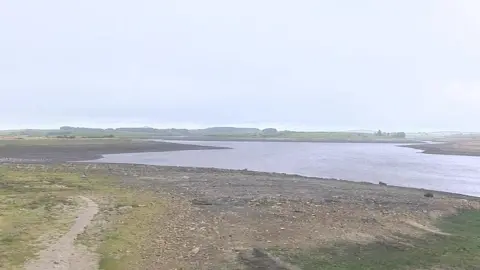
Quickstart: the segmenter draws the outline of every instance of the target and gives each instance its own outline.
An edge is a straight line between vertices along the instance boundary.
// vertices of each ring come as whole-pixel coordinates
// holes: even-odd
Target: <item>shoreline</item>
[[[158,170],[170,173],[186,173],[190,174],[194,173],[203,174],[237,174],[254,178],[265,177],[269,177],[286,180],[292,180],[297,183],[301,182],[308,184],[314,183],[346,185],[367,187],[380,188],[384,187],[385,188],[391,190],[418,192],[432,192],[436,194],[453,198],[476,199],[480,199],[480,196],[477,196],[438,190],[392,185],[385,183],[387,185],[381,185],[378,183],[374,183],[363,181],[356,181],[344,179],[319,177],[296,174],[275,172],[259,171],[255,171],[244,169],[229,169],[210,167],[194,167],[182,166],[160,165],[152,165],[133,163],[106,163],[85,161],[80,163],[88,166],[89,165],[95,167],[96,165],[101,166],[114,167],[133,170],[141,172],[143,170]]]
[[[0,145],[0,164],[59,164],[63,163],[94,164],[108,164],[118,166],[132,167],[139,166],[157,166],[159,165],[149,165],[138,163],[114,163],[97,161],[106,155],[115,154],[144,153],[149,152],[153,153],[175,151],[204,150],[215,150],[232,149],[227,147],[219,147],[189,144],[140,140],[136,141],[113,140],[100,142],[88,141],[56,141],[57,144],[29,145],[24,144],[18,145]],[[229,173],[240,172],[245,175],[250,175],[254,178],[258,176],[272,176],[284,178],[300,177],[304,180],[313,181],[335,181],[347,183],[349,185],[361,184],[374,186],[379,184],[368,182],[343,179],[325,178],[321,176],[312,176],[263,171],[256,171],[215,168],[172,166],[159,166],[168,170],[174,169],[187,172],[192,171],[196,171],[202,173]],[[387,182],[388,187],[394,187],[427,191],[433,191],[437,193],[451,194],[455,194],[477,198],[475,195],[470,195],[445,191],[433,190],[415,187],[392,186]],[[397,145],[397,146],[413,148],[424,146],[425,145]],[[439,144],[434,144],[431,146],[436,146]]]
[[[363,189],[379,190],[391,192],[412,192],[417,193],[432,192],[439,196],[445,196],[450,198],[480,200],[479,196],[421,188],[410,187],[391,185],[387,183],[383,184],[335,178],[328,178],[285,173],[273,172],[231,169],[200,167],[175,166],[161,165],[152,165],[133,163],[105,163],[90,161],[73,161],[71,162],[62,162],[57,164],[63,164],[67,166],[74,166],[85,167],[85,171],[94,171],[98,169],[114,172],[113,174],[120,172],[121,175],[139,177],[150,175],[154,172],[152,176],[160,172],[163,174],[172,174],[176,175],[180,174],[217,175],[215,176],[223,175],[227,176],[232,175],[238,175],[247,178],[257,179],[264,183],[270,178],[274,178],[278,181],[285,181],[290,185],[298,184],[303,185],[321,186],[326,185],[334,187],[355,187]],[[18,162],[16,163],[8,163],[4,164],[0,163],[0,166],[8,166],[17,165],[22,167],[27,166],[44,166],[56,165],[51,163],[47,163],[41,164],[33,162]],[[188,182],[190,178],[181,177],[182,182]],[[276,183],[279,187],[282,183]],[[232,183],[225,183],[229,185]]]
[[[420,154],[440,155],[461,156],[465,156],[480,157],[480,149],[467,149],[459,147],[457,143],[451,142],[445,142],[447,143],[431,144],[417,144],[401,145],[397,145],[400,147],[413,148],[411,149],[421,150]]]
[[[300,139],[282,138],[278,139],[272,138],[236,138],[214,137],[158,137],[150,139],[152,140],[178,141],[188,141],[211,142],[216,142],[214,141],[223,142],[295,142],[318,143],[372,143],[395,144],[403,144],[422,143],[422,141],[412,140],[403,140],[399,139],[385,140],[358,140],[336,139]]]

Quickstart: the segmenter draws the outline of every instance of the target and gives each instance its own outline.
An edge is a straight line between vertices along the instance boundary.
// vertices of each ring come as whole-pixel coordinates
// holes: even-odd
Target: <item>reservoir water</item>
[[[136,163],[141,164],[198,167],[209,167],[231,169],[246,169],[256,171],[277,172],[327,178],[332,178],[377,183],[381,181],[391,185],[431,189],[471,195],[480,197],[480,157],[432,155],[424,154],[414,149],[399,147],[393,144],[367,143],[315,143],[293,142],[198,142],[190,141],[185,143],[194,144],[231,147],[227,150],[204,150],[169,152],[124,154],[107,155],[99,162],[118,163]]]

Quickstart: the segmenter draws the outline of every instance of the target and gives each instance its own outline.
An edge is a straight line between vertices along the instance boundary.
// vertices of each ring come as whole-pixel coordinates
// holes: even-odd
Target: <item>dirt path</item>
[[[95,255],[90,253],[86,248],[80,245],[75,245],[74,242],[76,238],[91,222],[93,218],[98,211],[98,205],[88,198],[81,196],[78,197],[86,203],[78,210],[78,214],[75,222],[68,232],[61,237],[58,241],[46,249],[41,251],[37,259],[29,262],[25,266],[26,270],[68,269],[71,270],[94,270],[98,268],[97,259]]]

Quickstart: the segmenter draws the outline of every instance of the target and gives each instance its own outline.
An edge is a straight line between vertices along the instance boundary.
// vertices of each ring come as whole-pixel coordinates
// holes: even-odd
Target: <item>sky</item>
[[[98,127],[140,126],[193,128],[229,125],[311,130],[331,130],[378,129],[396,131],[428,131],[441,130],[480,131],[480,1],[474,0],[337,0],[261,0],[164,0],[102,0],[65,1],[61,0],[2,0],[0,7],[0,128],[50,128],[64,125]]]

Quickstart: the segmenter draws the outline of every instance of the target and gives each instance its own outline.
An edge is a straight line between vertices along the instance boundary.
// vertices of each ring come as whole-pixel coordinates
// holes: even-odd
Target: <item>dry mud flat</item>
[[[146,152],[158,152],[213,149],[224,149],[226,148],[162,142],[158,142],[141,140],[140,141],[124,140],[102,140],[98,139],[94,140],[62,140],[49,139],[45,140],[25,140],[9,141],[3,144],[0,143],[0,163],[58,163],[72,161],[76,161],[93,160],[102,158],[102,155],[109,154],[137,153]]]
[[[480,139],[475,139],[473,140],[461,140],[450,142],[430,144],[423,144],[403,145],[403,147],[407,147],[419,150],[426,154],[452,155],[471,156],[480,156]]]
[[[387,186],[277,174],[225,170],[109,164],[87,165],[89,173],[116,175],[122,180],[118,183],[140,190],[155,191],[158,196],[168,200],[166,212],[156,218],[155,225],[151,227],[150,240],[144,247],[145,253],[141,269],[298,269],[276,259],[266,251],[274,249],[298,251],[321,247],[328,247],[340,242],[363,244],[378,242],[389,242],[408,245],[398,235],[421,237],[427,234],[444,234],[433,225],[441,217],[453,214],[462,209],[480,209],[479,199],[465,196],[435,192],[433,198],[425,197],[425,191]]]

